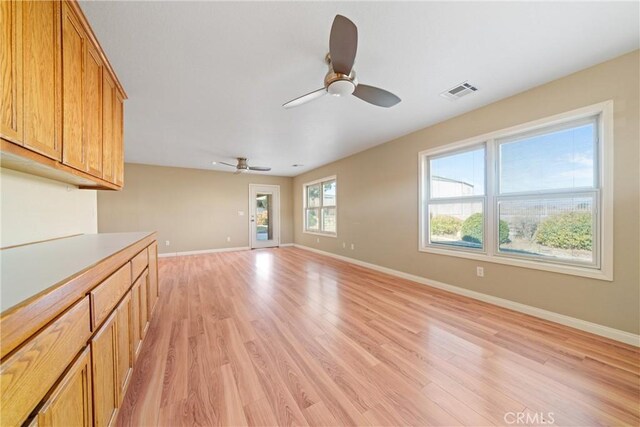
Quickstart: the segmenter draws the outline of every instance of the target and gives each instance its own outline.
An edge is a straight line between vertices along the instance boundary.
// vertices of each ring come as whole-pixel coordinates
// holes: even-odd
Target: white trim
[[[613,235],[613,145],[613,100],[603,102],[492,132],[464,140],[421,151],[418,153],[419,225],[418,251],[471,259],[488,262],[591,278],[606,281],[613,281],[613,252],[614,248]],[[497,167],[495,145],[498,139],[555,126],[597,115],[599,116],[598,135],[598,160],[599,188],[589,190],[598,192],[595,220],[600,220],[595,229],[595,252],[597,268],[553,261],[517,258],[498,253],[495,238],[497,222],[490,221],[497,216],[496,206],[498,198],[497,189]],[[484,207],[486,217],[490,219],[485,222],[485,238],[483,252],[451,248],[435,247],[429,243],[425,232],[427,228],[426,202],[428,204],[428,190],[424,184],[428,168],[426,164],[428,157],[461,151],[486,142],[486,180],[493,179],[490,183],[485,182],[485,193],[488,200]],[[585,189],[572,189],[571,193],[580,192]]]
[[[294,247],[327,256],[360,266],[425,285],[481,301],[536,317],[597,335],[634,346],[640,347],[640,335],[635,334],[554,312],[486,294],[437,281],[359,260],[309,247],[295,243]]]
[[[294,245],[294,243],[283,243],[285,244],[280,244],[279,247],[293,247]]]
[[[224,252],[229,252],[250,250],[251,248],[247,246],[242,247],[221,248],[213,249],[197,250],[191,251],[177,252],[173,252],[158,254],[158,258],[183,256],[194,255],[211,253]]]

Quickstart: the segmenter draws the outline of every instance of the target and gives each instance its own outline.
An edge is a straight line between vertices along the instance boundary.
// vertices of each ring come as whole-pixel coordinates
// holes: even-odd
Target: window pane
[[[307,230],[318,231],[319,229],[319,209],[307,209],[306,214],[306,226]]]
[[[500,144],[500,193],[506,193],[587,187],[593,187],[595,170],[594,163],[596,126],[594,121],[567,128],[533,136],[524,137],[513,141]]]
[[[430,183],[430,198],[436,198],[484,195],[485,171],[485,148],[481,147],[473,150],[441,157],[433,158],[429,160]]]
[[[593,263],[595,258],[593,236],[594,196],[582,196],[580,197],[545,198],[499,201],[498,208],[500,223],[500,240],[499,249],[500,253],[536,257],[546,257],[563,261]]]
[[[314,207],[319,207],[320,205],[320,184],[314,184],[316,185],[311,185],[307,187],[307,207],[311,208]]]
[[[480,202],[466,202],[459,203],[433,204],[429,205],[429,239],[430,243],[444,246],[449,246],[474,249],[483,249],[484,232],[483,204]]]
[[[326,232],[335,233],[336,231],[336,208],[335,207],[331,208],[322,208],[322,230]]]
[[[323,192],[323,206],[336,206],[336,180],[325,182],[322,184]]]

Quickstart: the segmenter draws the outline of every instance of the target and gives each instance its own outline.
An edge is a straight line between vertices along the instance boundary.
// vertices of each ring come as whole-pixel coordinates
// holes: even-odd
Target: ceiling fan
[[[239,174],[248,171],[270,171],[271,169],[270,167],[256,166],[248,166],[246,158],[238,157],[236,165],[224,162],[217,162],[219,163],[236,169],[235,174]]]
[[[298,106],[328,94],[339,96],[353,95],[371,104],[387,108],[394,106],[401,101],[399,97],[388,91],[375,87],[358,83],[353,67],[356,55],[358,38],[356,25],[350,20],[342,15],[336,15],[333,22],[330,35],[330,49],[325,59],[329,68],[324,80],[324,87],[292,100],[282,105],[285,109]]]

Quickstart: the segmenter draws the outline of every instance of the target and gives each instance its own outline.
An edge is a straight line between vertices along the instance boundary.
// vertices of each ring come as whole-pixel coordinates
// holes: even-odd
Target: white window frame
[[[337,238],[338,230],[338,193],[337,176],[335,175],[326,177],[302,184],[303,200],[303,228],[302,232],[306,234]],[[335,207],[336,213],[336,232],[326,232],[321,230],[323,222],[322,214],[323,202],[323,193],[322,184],[329,181],[336,181],[336,198],[335,205],[330,207]],[[320,213],[319,220],[319,230],[317,231],[307,229],[307,187],[320,184],[320,205],[318,208]]]
[[[610,281],[613,281],[613,146],[613,100],[603,102],[563,113],[427,150],[418,153],[419,181],[419,238],[418,251],[458,257],[476,260]],[[597,158],[594,166],[599,184],[596,188],[583,188],[573,189],[566,195],[594,194],[594,208],[598,214],[594,216],[594,255],[595,261],[593,265],[570,263],[541,258],[537,259],[509,254],[499,253],[496,233],[498,226],[498,201],[507,199],[517,194],[498,195],[498,139],[551,128],[597,115]],[[428,240],[428,206],[429,200],[427,180],[428,174],[428,159],[440,155],[448,155],[471,149],[486,143],[485,198],[484,211],[485,219],[484,250],[474,249],[451,248],[430,244]],[[547,197],[547,191],[526,193],[534,197]]]

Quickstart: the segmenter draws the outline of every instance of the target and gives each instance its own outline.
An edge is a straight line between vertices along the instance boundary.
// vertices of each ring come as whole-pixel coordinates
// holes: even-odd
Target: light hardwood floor
[[[639,425],[640,356],[639,349],[569,328],[298,249],[284,248],[160,259],[160,300],[118,419],[118,425],[414,425],[517,425],[518,412],[527,424],[583,425]]]

